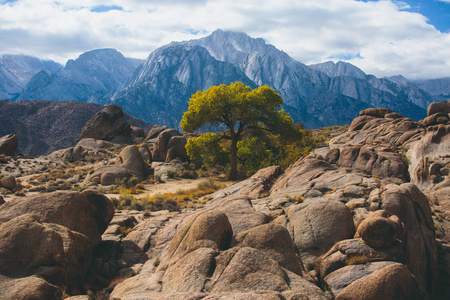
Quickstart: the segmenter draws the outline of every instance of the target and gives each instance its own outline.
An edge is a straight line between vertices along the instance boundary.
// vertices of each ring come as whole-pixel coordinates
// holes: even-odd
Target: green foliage
[[[187,153],[192,160],[198,160],[202,158],[203,164],[206,168],[210,168],[217,165],[222,166],[226,166],[229,162],[229,152],[225,148],[221,146],[220,139],[221,141],[221,136],[216,133],[205,133],[198,137],[188,139],[186,146]]]
[[[279,134],[287,139],[294,140],[301,137],[299,132],[295,127],[292,120],[287,113],[282,110],[277,110],[282,104],[282,97],[271,88],[265,85],[253,90],[241,82],[237,82],[227,85],[212,86],[206,91],[199,91],[190,98],[188,110],[184,114],[180,126],[186,132],[191,132],[208,125],[225,129],[219,134],[207,134],[202,142],[203,137],[195,138],[186,147],[188,154],[193,159],[203,157],[205,165],[210,166],[218,163],[224,165],[223,157],[225,153],[229,152],[230,172],[230,179],[234,180],[237,176],[238,154],[238,142],[245,138],[272,133]],[[241,155],[247,159],[247,166],[249,161],[249,147],[255,146],[255,140],[246,144],[241,144]],[[222,140],[229,140],[230,144],[219,145]],[[257,154],[262,155],[266,154],[263,149]]]
[[[265,142],[257,137],[251,137],[239,141],[237,145],[238,149],[238,157],[240,165],[240,169],[244,171],[256,171],[262,168],[270,165],[273,160],[273,156],[272,151],[269,150]]]

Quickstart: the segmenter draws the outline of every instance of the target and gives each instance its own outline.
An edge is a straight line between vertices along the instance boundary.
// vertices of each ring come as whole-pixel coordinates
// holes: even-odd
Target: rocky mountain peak
[[[339,61],[336,63],[332,61],[328,61],[323,63],[310,65],[308,66],[314,69],[323,72],[332,78],[339,76],[347,76],[354,77],[360,79],[365,79],[366,75],[362,70],[355,66],[347,62]]]

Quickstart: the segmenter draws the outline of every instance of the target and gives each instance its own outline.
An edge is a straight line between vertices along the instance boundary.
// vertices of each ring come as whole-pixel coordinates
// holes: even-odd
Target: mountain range
[[[115,49],[100,49],[84,53],[75,60],[69,60],[65,66],[50,70],[43,67],[31,77],[20,92],[18,87],[14,93],[9,92],[0,84],[0,95],[6,99],[17,100],[72,100],[102,104],[114,103],[122,107],[125,111],[150,123],[178,127],[183,112],[187,110],[188,100],[197,90],[205,90],[212,85],[227,84],[236,81],[241,81],[253,88],[266,84],[275,89],[283,97],[285,109],[296,122],[302,122],[308,128],[316,128],[324,126],[348,124],[363,109],[370,107],[386,107],[416,120],[426,116],[426,107],[432,102],[450,99],[450,78],[445,78],[422,81],[411,81],[401,76],[381,78],[366,74],[356,66],[343,62],[327,62],[308,66],[298,61],[259,38],[250,38],[248,34],[217,30],[210,35],[200,39],[168,44],[153,51],[145,61],[126,58]],[[0,70],[7,69],[6,65],[0,62]]]

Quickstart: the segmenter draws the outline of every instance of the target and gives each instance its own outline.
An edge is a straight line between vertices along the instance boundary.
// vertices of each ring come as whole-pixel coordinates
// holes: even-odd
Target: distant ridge
[[[157,49],[151,53],[145,62],[126,58],[115,49],[100,49],[87,52],[75,60],[69,60],[65,67],[52,72],[44,70],[34,75],[27,83],[20,94],[8,99],[41,100],[71,100],[103,104],[114,103],[122,107],[127,112],[151,123],[173,127],[179,127],[179,122],[191,95],[198,90],[206,90],[212,85],[241,81],[253,88],[265,84],[274,88],[284,98],[284,107],[296,122],[301,122],[308,128],[348,124],[363,109],[370,107],[386,107],[407,117],[417,120],[425,117],[427,107],[430,103],[450,99],[450,78],[437,79],[418,82],[410,81],[400,75],[388,78],[378,78],[372,75],[368,75],[354,65],[344,62],[327,62],[308,66],[294,59],[284,52],[260,38],[253,38],[244,33],[216,30],[209,36],[195,40],[180,42],[173,42]]]
[[[72,101],[23,101],[15,102],[3,100],[0,103],[0,137],[9,134],[16,134],[19,140],[19,145],[17,151],[26,155],[42,155],[50,153],[57,150],[74,146],[79,140],[81,132],[86,122],[99,111],[104,107],[97,104]],[[147,131],[151,128],[151,125],[128,114],[124,115],[128,122],[142,128]]]

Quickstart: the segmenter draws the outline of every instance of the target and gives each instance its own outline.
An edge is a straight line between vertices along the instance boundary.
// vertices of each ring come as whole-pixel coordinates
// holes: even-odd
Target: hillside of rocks
[[[9,134],[14,134],[20,139],[16,154],[21,153],[25,155],[47,155],[56,150],[74,146],[79,141],[81,132],[86,122],[104,107],[98,104],[70,101],[21,101],[15,102],[4,100],[0,100],[0,137]],[[125,113],[126,120],[131,124],[135,125],[148,131],[152,125]]]
[[[162,166],[187,159],[180,146],[184,144],[187,137],[173,129],[155,126],[147,133],[138,147],[101,139],[97,134],[81,139],[77,146],[58,151],[45,158],[55,165],[65,166],[93,155],[102,155],[105,163],[87,166],[88,170],[80,179],[90,187],[82,192],[68,191],[43,192],[20,197],[7,194],[0,205],[0,298],[55,299],[72,296],[76,299],[356,299],[446,299],[450,293],[449,201],[450,197],[450,101],[430,104],[426,119],[417,122],[384,108],[371,108],[361,111],[345,133],[332,138],[327,145],[302,158],[285,170],[275,166],[260,170],[250,178],[215,192],[199,205],[176,210],[140,211],[115,210],[111,201],[100,192],[118,178],[131,176],[144,180]],[[103,127],[98,115],[86,123],[83,132]],[[2,169],[1,185],[18,184]],[[14,144],[14,137],[6,136],[10,146]]]

